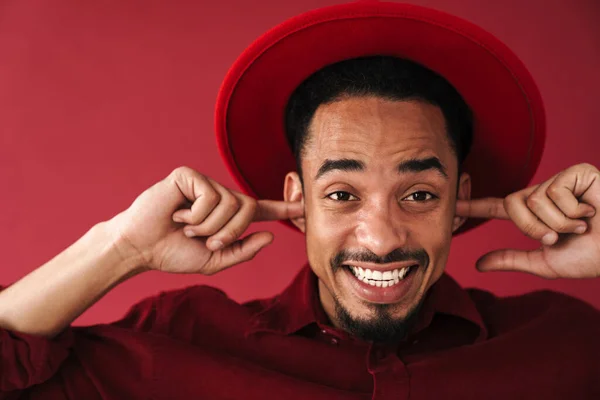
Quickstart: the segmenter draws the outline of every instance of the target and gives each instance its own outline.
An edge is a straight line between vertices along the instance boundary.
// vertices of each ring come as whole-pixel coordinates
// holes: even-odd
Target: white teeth
[[[408,271],[408,267],[404,267],[406,268],[401,269],[399,273],[399,279],[403,279]]]
[[[407,267],[400,269],[396,269],[389,271],[382,272],[377,270],[372,270],[355,266],[350,266],[350,269],[359,280],[373,286],[382,287],[390,287],[400,282],[407,274],[411,267]]]

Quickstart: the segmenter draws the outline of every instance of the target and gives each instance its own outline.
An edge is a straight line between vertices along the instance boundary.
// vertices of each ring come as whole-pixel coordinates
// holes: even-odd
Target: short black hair
[[[438,74],[423,66],[412,61],[391,56],[371,56],[351,59],[335,63],[325,67],[311,75],[296,88],[288,101],[285,112],[285,129],[288,143],[295,157],[299,175],[302,181],[301,161],[309,127],[315,113],[319,106],[337,101],[347,97],[376,96],[391,100],[419,100],[439,107],[443,113],[451,146],[457,157],[459,168],[469,153],[472,142],[473,120],[471,110],[457,90],[446,80]]]

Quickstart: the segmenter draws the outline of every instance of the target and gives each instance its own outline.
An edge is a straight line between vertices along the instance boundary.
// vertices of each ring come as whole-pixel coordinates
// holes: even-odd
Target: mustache
[[[407,249],[402,249],[398,248],[384,256],[379,256],[369,250],[361,250],[357,251],[351,250],[343,250],[338,253],[331,259],[330,264],[334,272],[341,268],[346,261],[363,262],[367,262],[379,264],[385,264],[395,262],[401,262],[414,260],[418,262],[420,266],[427,267],[430,259],[428,253],[423,249],[417,249],[413,250]]]

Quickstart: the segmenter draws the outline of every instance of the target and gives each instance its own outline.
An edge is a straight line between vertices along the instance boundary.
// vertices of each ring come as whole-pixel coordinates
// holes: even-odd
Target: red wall
[[[127,207],[140,192],[181,164],[191,166],[233,188],[232,182],[218,156],[215,146],[212,116],[217,90],[229,66],[250,42],[268,28],[297,13],[339,1],[323,0],[282,1],[278,0],[162,1],[141,0],[89,2],[64,1],[6,0],[0,3],[0,237],[2,253],[0,283],[12,282],[56,255],[93,225]],[[547,108],[549,130],[546,150],[535,181],[546,179],[569,165],[585,161],[600,166],[600,131],[597,124],[600,87],[600,4],[594,0],[562,1],[554,0],[483,2],[479,0],[417,0],[413,2],[434,7],[463,17],[483,26],[508,44],[521,57],[538,82]],[[133,302],[159,291],[204,282],[224,289],[238,301],[279,292],[305,261],[303,236],[272,223],[277,241],[251,262],[212,277],[150,273],[136,278],[115,289],[76,322],[82,324],[110,321],[120,316]],[[600,280],[549,281],[518,273],[478,273],[472,268],[478,256],[489,250],[505,246],[535,246],[507,222],[493,222],[455,240],[448,269],[463,285],[484,287],[500,294],[514,294],[541,288],[560,290],[600,306]]]

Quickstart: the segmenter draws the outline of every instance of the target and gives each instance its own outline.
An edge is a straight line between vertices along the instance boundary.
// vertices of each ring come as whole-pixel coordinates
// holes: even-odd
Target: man
[[[127,210],[93,228],[67,250],[0,293],[0,399],[202,399],[310,399],[546,398],[596,398],[600,393],[599,311],[573,298],[548,291],[510,298],[498,298],[484,291],[461,289],[444,271],[453,233],[474,227],[466,218],[508,218],[527,235],[541,241],[540,249],[530,252],[502,250],[485,255],[477,262],[480,270],[518,270],[549,278],[592,278],[600,276],[600,216],[600,171],[590,164],[576,165],[533,187],[508,191],[530,179],[539,160],[543,138],[543,111],[536,88],[519,62],[495,40],[466,22],[426,9],[390,3],[356,3],[312,12],[288,21],[261,38],[240,57],[225,80],[218,102],[217,125],[221,149],[230,168],[246,192],[256,194],[260,199],[226,188],[202,173],[182,166],[140,195]],[[239,305],[217,290],[203,285],[165,293],[138,303],[122,320],[109,324],[75,329],[68,324],[118,283],[149,270],[210,275],[250,259],[274,239],[268,231],[242,236],[253,221],[287,220],[306,235],[308,265],[279,296]],[[301,44],[312,43],[311,55],[298,64],[283,56],[299,50]],[[283,191],[284,201],[263,200],[270,192]],[[349,36],[332,44],[324,40],[337,31]],[[502,193],[503,197],[470,200],[472,191],[480,196]],[[458,69],[453,53],[466,55]],[[401,29],[415,36],[402,40]]]

